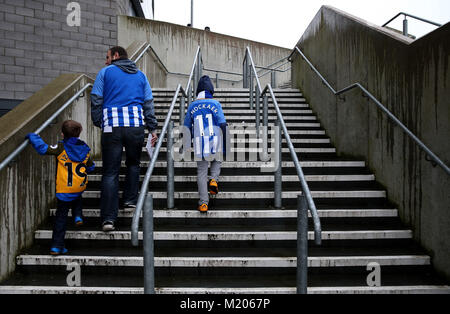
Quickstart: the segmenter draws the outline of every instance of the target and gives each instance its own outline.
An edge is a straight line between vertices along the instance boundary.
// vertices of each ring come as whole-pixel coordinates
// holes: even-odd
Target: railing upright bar
[[[308,205],[305,195],[300,195],[302,196],[298,196],[297,215],[297,294],[307,294],[307,281],[308,275],[307,273],[308,265]]]
[[[39,134],[53,122],[67,107],[79,98],[81,94],[83,94],[89,87],[93,87],[91,83],[88,83],[81,88],[78,92],[67,101],[38,128],[34,133]],[[2,161],[0,165],[0,172],[4,168],[20,154],[29,144],[29,140],[25,140],[25,141]]]
[[[144,294],[155,294],[154,257],[154,240],[153,205],[153,198],[151,193],[146,193],[144,210],[143,217],[143,233],[144,275]]]
[[[282,131],[280,125],[280,121],[279,119],[275,121],[275,132],[276,136],[275,145],[276,155],[275,162],[277,163],[276,168],[274,175],[274,206],[277,210],[282,208]]]
[[[185,117],[185,109],[186,111],[185,104],[185,97],[182,95],[180,95],[180,109],[179,113],[180,121],[180,126],[183,125]]]
[[[319,77],[322,81],[332,92],[336,97],[355,88],[358,88],[362,90],[364,94],[368,97],[393,121],[429,156],[431,157],[433,161],[437,164],[450,176],[450,169],[447,165],[443,163],[441,159],[437,156],[419,139],[393,114],[379,101],[368,91],[360,84],[358,83],[353,84],[343,89],[336,91],[320,73],[303,53],[297,46],[291,54],[291,57],[294,52],[298,52],[311,68]]]
[[[253,76],[253,75],[252,71],[249,71],[249,101],[250,109],[253,110],[254,96],[253,97],[254,93]]]
[[[174,209],[174,161],[172,153],[174,139],[173,141],[173,134],[174,122],[170,121],[168,125],[167,138],[167,150],[166,154],[167,164],[167,209]]]
[[[408,36],[408,21],[405,15],[405,19],[403,21],[403,34],[404,36]]]
[[[260,95],[261,91],[257,88],[255,88],[255,99],[256,119],[256,127],[257,137],[260,138],[260,133],[259,135],[260,127]]]

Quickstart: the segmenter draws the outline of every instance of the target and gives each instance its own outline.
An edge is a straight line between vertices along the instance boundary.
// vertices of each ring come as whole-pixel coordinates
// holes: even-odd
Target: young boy
[[[201,159],[197,163],[197,180],[199,195],[198,211],[207,213],[209,200],[208,191],[212,195],[218,194],[218,180],[221,169],[221,161],[216,158],[218,153],[225,155],[225,145],[221,145],[226,137],[226,129],[227,125],[221,105],[218,101],[213,99],[214,89],[213,85],[209,77],[205,74],[199,81],[196,92],[197,100],[190,104],[185,117],[184,126],[189,129],[193,139],[194,154],[197,159]],[[208,183],[208,160],[211,160],[211,178]]]
[[[64,245],[68,212],[71,207],[75,225],[80,226],[83,224],[82,210],[82,194],[86,187],[88,180],[87,173],[94,171],[95,165],[90,156],[90,149],[87,144],[78,138],[82,130],[81,124],[72,120],[63,121],[62,128],[62,132],[63,140],[54,146],[48,146],[38,134],[30,133],[26,136],[35,150],[41,155],[52,155],[56,156],[57,165],[56,186],[57,209],[54,223],[50,255],[66,254],[67,250]]]

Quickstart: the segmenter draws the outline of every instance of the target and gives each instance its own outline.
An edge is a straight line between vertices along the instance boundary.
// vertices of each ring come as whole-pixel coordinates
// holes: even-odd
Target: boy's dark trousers
[[[64,248],[64,240],[66,232],[67,226],[67,221],[68,213],[69,209],[72,209],[72,217],[82,216],[82,196],[72,201],[67,202],[57,199],[57,208],[54,223],[52,238],[52,243],[51,247]]]

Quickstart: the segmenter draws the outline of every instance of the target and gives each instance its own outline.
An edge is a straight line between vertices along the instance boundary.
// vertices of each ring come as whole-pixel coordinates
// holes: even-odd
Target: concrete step
[[[386,198],[386,191],[376,190],[358,191],[354,190],[352,191],[311,191],[312,198]],[[259,192],[260,191],[253,192],[237,191],[233,192],[227,191],[221,191],[218,195],[211,197],[214,199],[233,199],[237,200],[248,199],[274,199],[274,192],[267,191]],[[182,192],[177,191],[173,193],[175,199],[198,199],[198,191]],[[282,199],[297,199],[298,196],[302,195],[302,191],[282,191]],[[100,198],[100,191],[90,191],[90,190],[83,193],[83,198]],[[152,192],[153,199],[167,199],[167,192]],[[122,191],[119,191],[119,195],[122,196]]]
[[[227,219],[240,219],[259,218],[264,219],[297,218],[297,210],[271,210],[267,209],[261,210],[249,210],[245,209],[235,210],[214,210],[205,215],[197,210],[187,210],[183,209],[169,210],[162,210],[154,209],[154,218],[177,218],[200,219],[212,219],[216,218]],[[319,209],[318,212],[319,217],[324,218],[353,218],[386,217],[398,217],[398,209],[333,209],[323,210]],[[100,217],[100,209],[90,208],[85,208],[83,211],[83,216],[88,218],[91,217]],[[119,210],[119,218],[132,218],[134,215],[134,211],[127,211]],[[55,216],[56,209],[50,209],[50,216]],[[311,217],[311,213],[309,211],[307,216]],[[72,217],[71,211],[68,217]]]
[[[310,109],[310,105],[307,103],[278,103],[279,107],[282,112],[286,110]],[[236,110],[241,109],[246,110],[250,110],[250,106],[247,99],[247,102],[233,103],[221,103],[222,109],[227,110],[225,109]],[[171,102],[160,102],[158,103],[154,103],[155,110],[164,110],[168,111],[171,105]],[[178,101],[174,108],[174,109],[181,108]],[[273,104],[269,104],[268,110],[273,110]],[[188,108],[186,103],[186,109]],[[262,106],[261,108],[261,114],[262,112]],[[256,108],[254,106],[253,110]]]
[[[330,138],[295,138],[290,140],[294,144],[330,144]],[[234,137],[230,139],[230,144],[263,144],[263,138],[250,138],[244,138],[242,135],[242,138],[238,138]],[[267,142],[269,147],[276,141],[272,138],[268,138]],[[178,136],[181,132],[174,132],[174,139],[176,142]],[[167,143],[167,137],[163,138],[163,143]],[[287,143],[286,139],[282,138],[282,143]],[[146,146],[147,141],[147,137],[144,142]]]
[[[290,132],[289,128],[321,128],[320,123],[312,122],[285,122],[286,126],[288,129]],[[252,123],[243,121],[243,123],[241,122],[232,122],[228,123],[229,128],[245,127],[246,128],[254,128],[255,124],[254,119],[253,119]],[[159,120],[158,123],[158,127],[163,127],[164,125],[164,120]],[[178,121],[176,120],[175,119],[174,127],[178,127],[180,125]],[[274,127],[274,123],[269,122],[268,124],[269,128],[273,128]]]
[[[238,115],[238,114],[251,116],[254,120],[256,114],[256,110],[237,108],[228,108],[222,110],[226,118],[233,115]],[[295,110],[281,110],[283,115],[312,115],[314,114],[312,110],[299,108]],[[156,114],[168,113],[169,106],[166,108],[162,108],[159,106],[155,106],[155,110]],[[175,107],[172,115],[179,117],[179,107]],[[273,109],[268,110],[269,115],[276,116],[276,111]],[[262,115],[262,109],[261,111],[261,117]]]
[[[155,267],[243,267],[247,268],[254,267],[266,268],[279,267],[283,268],[288,267],[297,267],[297,257],[231,257],[227,256],[211,257],[207,256],[197,257],[179,257],[175,256],[165,257],[161,257],[155,256]],[[71,263],[76,263],[82,266],[134,267],[143,267],[143,257],[139,256],[62,256],[40,255],[19,255],[16,259],[17,265],[30,266],[65,266]],[[364,267],[371,263],[376,263],[382,266],[407,266],[430,265],[430,257],[423,255],[401,255],[397,256],[332,256],[308,257],[308,268],[333,267]]]
[[[304,177],[308,181],[320,182],[329,181],[337,182],[346,181],[344,182],[353,181],[374,181],[375,179],[374,175],[308,175]],[[220,176],[218,181],[221,182],[274,182],[274,175],[243,176],[238,175],[234,176]],[[197,176],[175,175],[173,180],[176,182],[197,182]],[[282,175],[282,182],[300,182],[298,176],[294,175]],[[156,175],[152,175],[151,180],[153,182],[167,182],[167,176]],[[102,179],[102,175],[89,175],[89,182],[100,182]],[[125,175],[119,175],[119,181],[125,181]],[[140,179],[143,180],[145,176],[141,174]]]
[[[334,167],[349,168],[357,167],[355,168],[361,168],[365,167],[365,161],[334,161],[330,160],[330,161],[323,160],[321,161],[300,161],[301,168],[330,168]],[[248,161],[240,162],[235,161],[233,162],[226,161],[222,163],[222,169],[227,168],[254,168],[269,167],[273,166],[270,163],[260,162],[255,161],[255,162]],[[196,168],[197,166],[196,161],[187,161],[185,162],[174,162],[174,168]],[[282,168],[294,168],[294,163],[290,161],[282,161]],[[155,167],[160,167],[167,168],[167,161],[158,161],[155,163]],[[102,167],[104,163],[100,160],[95,160],[96,167]],[[149,161],[141,161],[141,167],[149,167]],[[125,168],[125,161],[122,161],[121,166]]]
[[[227,123],[231,123],[231,121],[237,121],[241,122],[244,121],[248,122],[255,121],[255,115],[242,115],[235,114],[237,115],[225,115],[225,117],[227,121]],[[299,121],[315,121],[317,120],[316,116],[312,115],[303,115],[297,114],[299,115],[284,115],[283,118],[286,121],[292,121],[290,120]],[[158,115],[158,111],[155,116],[158,121],[161,120],[165,120],[167,116],[165,115]],[[268,121],[273,121],[278,120],[277,116],[273,115],[268,116]],[[174,114],[173,113],[172,118],[175,122],[179,120],[179,116],[178,114]]]
[[[362,286],[352,287],[308,287],[307,294],[450,294],[450,287],[445,285],[419,285],[415,286],[396,286],[366,287]],[[144,287],[78,287],[56,286],[0,286],[0,294],[144,294]],[[258,287],[247,288],[243,287],[223,288],[214,288],[210,287],[206,288],[198,287],[175,288],[171,287],[155,287],[155,294],[228,294],[232,295],[237,294],[255,295],[276,294],[296,294],[296,287],[276,287],[272,288]]]
[[[233,97],[241,97],[241,98],[245,97],[248,99],[249,95],[249,91],[244,91],[226,92],[216,91],[214,94],[214,99],[217,99]],[[280,91],[281,92],[275,92],[275,96],[278,100],[278,98],[294,97],[303,97],[302,93],[298,91],[297,92],[289,91],[284,92]],[[155,99],[157,98],[164,97],[173,97],[175,93],[175,91],[167,92],[158,92],[152,91]]]
[[[295,152],[298,153],[336,153],[336,149],[332,147],[327,147],[323,148],[319,147],[308,148],[308,147],[301,148],[297,147],[298,148],[294,148]],[[231,153],[263,153],[263,148],[247,147],[243,148],[239,147],[231,147],[230,150]],[[289,148],[282,148],[282,152],[285,153],[290,153],[290,152]],[[167,152],[167,148],[165,147],[161,147],[159,152]],[[270,148],[267,151],[270,153],[276,152],[274,148]],[[147,153],[147,151],[145,147],[143,147],[141,151]],[[122,150],[125,151],[125,148]]]
[[[249,96],[232,95],[234,96],[220,96],[213,98],[222,103],[228,103],[228,104],[236,102],[239,103],[249,103]],[[307,100],[302,97],[278,97],[275,95],[277,103],[303,103]],[[158,97],[154,96],[154,104],[161,103],[170,103],[173,99],[173,95],[172,97],[168,96],[160,96]],[[273,103],[272,97],[269,97],[268,102],[269,104]],[[179,102],[179,99],[176,101]],[[261,102],[262,104],[262,99]]]
[[[190,232],[158,231],[154,233],[154,240],[159,241],[268,241],[295,241],[297,238],[297,232],[235,232]],[[412,239],[412,230],[364,230],[362,231],[322,231],[322,237],[323,241],[334,240],[364,240],[397,239]],[[73,231],[69,230],[66,234],[66,239],[87,240],[131,240],[131,235],[130,231],[114,231],[106,233],[102,231]],[[52,238],[52,230],[37,230],[35,233],[35,240],[47,240]],[[308,240],[314,240],[314,231],[308,231]],[[138,234],[139,239],[142,240],[142,233],[141,230]]]

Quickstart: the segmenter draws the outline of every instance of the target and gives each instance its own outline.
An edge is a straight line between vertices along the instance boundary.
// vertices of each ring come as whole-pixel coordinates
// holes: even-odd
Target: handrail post
[[[268,97],[267,93],[264,94],[263,103],[263,125],[266,127],[268,127]]]
[[[247,80],[248,76],[247,72],[248,70],[247,51],[246,54],[244,58],[243,67],[243,88],[248,88]]]
[[[216,88],[219,88],[219,72],[216,72]]]
[[[262,158],[264,162],[268,161],[268,155],[269,157],[268,150],[268,129],[269,131],[268,122],[268,99],[267,92],[266,92],[263,97],[263,119],[262,124],[263,122],[262,135],[262,143],[263,155],[262,153],[263,158]]]
[[[260,98],[260,91],[258,87],[258,86],[255,87],[255,91],[256,95],[255,96],[256,100],[255,104],[256,108],[256,127],[257,137],[259,140],[260,136]]]
[[[167,209],[174,209],[174,162],[172,153],[173,147],[173,130],[174,122],[171,120],[168,125],[167,134],[167,150],[166,154],[167,164]]]
[[[273,69],[271,72],[271,87],[272,85],[275,89],[276,83],[276,76],[275,78],[276,73]]]
[[[253,108],[253,94],[254,92],[253,87],[254,89],[253,82],[253,73],[250,69],[249,74],[249,101],[251,111]]]
[[[406,14],[405,17],[403,21],[403,34],[404,36],[408,36],[408,22]]]
[[[149,192],[146,196],[143,214],[143,243],[144,257],[143,255],[144,263],[144,294],[155,294],[154,279],[154,252],[153,229],[153,197]]]
[[[192,99],[192,88],[190,85],[186,91],[187,95],[187,107],[189,107],[190,103],[191,105]]]
[[[185,98],[181,93],[180,98],[180,107],[179,112],[180,122],[180,126],[182,126],[184,122],[185,116],[185,109],[186,111],[185,104]]]
[[[197,66],[196,65],[194,72],[193,79],[193,83],[191,87],[190,86],[191,91],[192,103],[194,100],[194,95],[197,88],[197,86],[199,79],[197,70],[198,70]]]
[[[282,207],[282,136],[280,122],[278,119],[275,122],[275,144],[274,142],[276,170],[274,176],[274,207],[278,209]]]
[[[308,204],[306,198],[304,194],[298,196],[297,211],[297,294],[307,294],[308,260]]]

